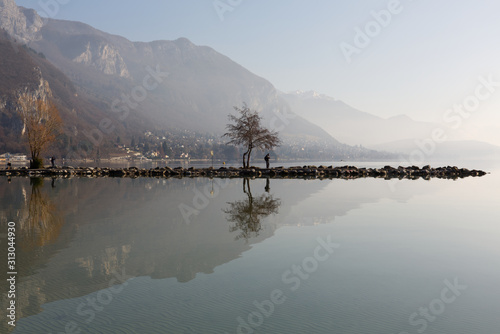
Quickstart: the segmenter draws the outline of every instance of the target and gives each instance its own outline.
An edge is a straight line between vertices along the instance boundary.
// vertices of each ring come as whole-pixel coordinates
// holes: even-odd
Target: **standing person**
[[[266,163],[266,168],[269,169],[270,163],[269,164],[270,158],[269,152],[264,158],[264,159]]]
[[[55,167],[55,161],[56,159],[53,155],[50,159],[52,166],[53,167]]]

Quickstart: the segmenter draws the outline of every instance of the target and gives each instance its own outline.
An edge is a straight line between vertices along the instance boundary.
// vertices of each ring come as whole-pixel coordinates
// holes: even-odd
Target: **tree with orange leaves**
[[[57,107],[53,102],[38,98],[28,93],[22,93],[18,99],[19,110],[19,114],[24,125],[22,134],[26,136],[31,155],[30,168],[43,168],[43,160],[40,156],[56,138],[61,129],[62,123]]]

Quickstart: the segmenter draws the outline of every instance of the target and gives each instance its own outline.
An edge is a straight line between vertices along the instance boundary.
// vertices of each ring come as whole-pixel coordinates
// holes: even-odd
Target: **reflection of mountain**
[[[82,296],[108,287],[116,272],[132,276],[149,276],[155,279],[174,277],[181,282],[191,281],[198,273],[212,273],[215,267],[237,258],[252,245],[273,235],[276,226],[270,225],[261,231],[260,235],[248,241],[235,241],[221,210],[225,203],[241,195],[240,180],[233,180],[227,184],[207,179],[172,179],[168,180],[146,179],[82,179],[56,180],[54,188],[35,186],[32,193],[36,200],[30,208],[26,200],[31,197],[27,179],[14,178],[10,185],[3,177],[0,181],[1,221],[24,221],[23,226],[31,227],[26,231],[32,231],[24,239],[29,247],[20,247],[19,256],[23,260],[19,262],[18,288],[20,292],[18,314],[22,317],[40,312],[42,305],[55,300]],[[27,224],[29,215],[28,208],[41,217],[55,217],[54,213],[59,211],[65,218],[56,220],[62,224],[59,230],[47,229],[44,238],[33,225]],[[178,205],[184,204],[197,207],[198,212],[187,221],[183,217]],[[200,200],[201,196],[209,202],[202,208],[192,203]],[[5,286],[2,279],[2,292]]]
[[[16,301],[20,307],[16,310],[19,317],[25,316],[37,311],[47,300],[45,293],[40,289],[43,283],[28,278],[37,268],[45,264],[61,245],[67,244],[68,238],[61,235],[64,228],[64,222],[60,208],[51,197],[51,191],[44,184],[44,180],[40,178],[32,178],[28,181],[15,178],[11,180],[0,179],[0,201],[2,205],[0,213],[1,231],[3,236],[6,231],[7,222],[11,221],[16,223],[16,270],[21,280],[17,285]],[[2,258],[6,258],[6,248],[4,243],[6,239],[2,238],[0,245]],[[4,272],[1,277],[0,287],[1,291],[8,291],[5,283]],[[5,294],[0,304],[2,308],[7,305]]]
[[[429,181],[421,180],[395,180],[373,179],[356,179],[354,180],[333,180],[333,182],[327,182],[324,188],[312,195],[305,198],[286,212],[283,209],[280,216],[281,221],[276,224],[280,227],[284,225],[291,226],[300,226],[315,225],[334,222],[339,217],[348,215],[351,211],[359,209],[366,205],[374,204],[386,199],[401,202],[405,202],[414,197],[423,194],[427,194],[438,191],[443,182],[447,182],[447,180],[433,180]]]
[[[279,196],[280,200],[279,214],[274,215],[261,212],[262,229],[250,238],[235,239],[235,233],[228,228],[227,215],[221,210],[237,199],[242,198],[241,179],[224,180],[196,179],[97,179],[75,178],[66,180],[56,180],[54,189],[46,182],[44,189],[49,199],[64,216],[64,223],[57,238],[34,249],[21,249],[19,256],[21,260],[18,280],[18,290],[23,294],[19,298],[19,315],[23,317],[40,312],[42,305],[57,300],[83,296],[107,288],[117,272],[128,277],[149,276],[154,279],[175,278],[181,282],[187,282],[195,278],[198,273],[212,273],[216,267],[238,258],[254,245],[272,236],[279,226],[329,221],[367,203],[377,202],[382,198],[409,198],[419,192],[414,189],[402,194],[403,186],[393,193],[386,180],[272,180],[272,190],[267,194],[253,198],[253,206],[262,197],[262,203]],[[28,180],[15,178],[9,186],[6,179],[0,179],[0,198],[2,205],[2,222],[10,219],[19,221],[16,209],[24,206],[23,189],[28,189]],[[262,193],[268,188],[264,179],[250,180],[253,192]],[[180,209],[181,203],[192,208],[192,215],[185,217]],[[271,205],[269,212],[275,212],[277,206]],[[248,192],[242,195],[248,205]],[[400,181],[415,184],[420,181]],[[425,190],[433,188],[426,184]],[[29,198],[29,191],[24,191]]]
[[[248,178],[243,179],[243,192],[247,195],[247,199],[229,202],[229,207],[223,210],[227,215],[227,220],[235,224],[230,228],[230,232],[241,232],[236,236],[236,240],[244,238],[243,239],[247,240],[250,238],[258,236],[262,228],[261,220],[272,214],[277,214],[280,204],[280,200],[275,198],[267,193],[270,180],[267,178],[266,191],[267,192],[257,197],[252,196],[249,177]]]

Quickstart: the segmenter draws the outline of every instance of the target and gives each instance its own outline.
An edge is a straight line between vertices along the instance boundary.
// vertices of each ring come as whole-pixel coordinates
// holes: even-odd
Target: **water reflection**
[[[0,202],[2,206],[0,213],[1,231],[5,237],[7,222],[14,221],[16,228],[16,268],[17,274],[16,313],[19,319],[24,316],[38,312],[48,299],[45,290],[46,281],[42,279],[31,279],[30,275],[46,265],[51,257],[58,249],[62,249],[67,242],[69,238],[60,238],[65,225],[64,213],[60,210],[59,200],[53,196],[56,195],[55,189],[47,188],[46,183],[47,179],[38,178],[22,179],[16,178],[0,182]],[[0,284],[0,291],[7,291],[5,271]],[[3,294],[0,304],[2,309],[6,308],[10,300]],[[14,329],[4,323],[0,327],[0,332],[5,333]],[[0,243],[2,257],[6,257],[5,238]]]
[[[29,232],[30,249],[20,248],[19,261],[18,333],[23,333],[41,324],[51,333],[64,332],[69,319],[73,319],[86,332],[112,332],[111,328],[118,324],[109,320],[116,306],[116,313],[132,317],[119,302],[112,302],[90,325],[77,312],[78,305],[118,281],[113,273],[120,273],[121,277],[135,277],[133,282],[147,282],[123,291],[131,303],[139,303],[145,311],[139,316],[153,318],[154,310],[177,309],[177,305],[183,305],[176,314],[168,314],[168,319],[183,319],[184,323],[191,323],[191,319],[184,319],[197,309],[193,302],[199,301],[202,314],[209,315],[215,304],[203,297],[211,298],[213,285],[188,293],[192,287],[212,279],[221,280],[222,292],[218,294],[241,292],[240,299],[245,301],[246,284],[225,290],[228,281],[241,282],[230,275],[225,277],[219,275],[229,268],[238,267],[243,254],[261,242],[272,237],[276,230],[284,226],[299,226],[330,222],[366,204],[375,203],[386,197],[404,201],[421,192],[429,193],[436,182],[417,188],[422,182],[402,182],[394,193],[384,180],[333,181],[303,180],[229,179],[227,184],[204,178],[186,179],[118,179],[104,178],[98,179],[76,178],[55,181],[51,189],[50,178],[42,185],[24,178],[13,178],[10,186],[7,179],[0,179],[0,221],[12,220],[24,224]],[[153,284],[158,288],[151,300],[144,301],[141,294]],[[189,205],[195,212],[187,223],[179,207]],[[29,220],[29,203],[33,203],[37,211],[32,211],[31,217],[46,215],[43,224],[35,219]],[[164,300],[155,301],[158,296],[171,299],[172,305]],[[6,291],[6,285],[0,282],[0,290]],[[290,264],[295,263],[296,258],[289,258]],[[243,278],[250,273],[241,270]],[[227,318],[232,321],[238,314]],[[110,331],[101,329],[105,324]],[[56,317],[50,307],[55,307]],[[141,281],[144,276],[152,279]],[[135,332],[129,328],[123,332]],[[222,308],[228,303],[220,303]]]
[[[243,239],[248,240],[249,238],[258,236],[262,228],[261,220],[272,214],[278,214],[278,210],[281,203],[279,198],[273,198],[273,195],[269,194],[270,186],[270,181],[268,177],[265,188],[265,193],[257,197],[252,196],[249,177],[248,178],[243,179],[243,192],[247,195],[246,199],[232,202],[228,202],[229,207],[222,211],[227,214],[226,219],[235,224],[230,227],[230,232],[240,232],[235,238],[235,240]]]
[[[49,196],[43,189],[44,182],[44,178],[30,178],[31,193],[28,201],[26,201],[23,209],[21,209],[19,225],[19,245],[27,251],[50,244],[56,241],[64,224],[64,220],[61,213]],[[54,187],[54,180],[51,185]]]

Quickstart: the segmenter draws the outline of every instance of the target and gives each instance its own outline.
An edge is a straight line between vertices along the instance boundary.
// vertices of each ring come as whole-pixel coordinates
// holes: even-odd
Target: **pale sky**
[[[500,83],[500,19],[500,0],[490,0],[302,0],[150,0],[141,2],[128,0],[35,0],[15,0],[18,4],[44,12],[53,18],[81,21],[107,32],[121,35],[134,41],[171,40],[184,36],[199,45],[206,45],[229,57],[254,73],[269,80],[276,88],[283,91],[302,90],[313,90],[339,99],[358,109],[383,117],[405,114],[417,120],[441,121],[447,109],[473,95],[480,82],[477,77],[492,78]],[[483,137],[487,134],[481,128],[486,123],[491,129],[495,143],[500,144],[500,136],[495,137],[500,123],[500,86],[463,121],[462,127]],[[352,45],[349,63],[341,50],[341,45]],[[366,34],[368,28],[368,41],[359,34],[354,41],[358,30]]]

